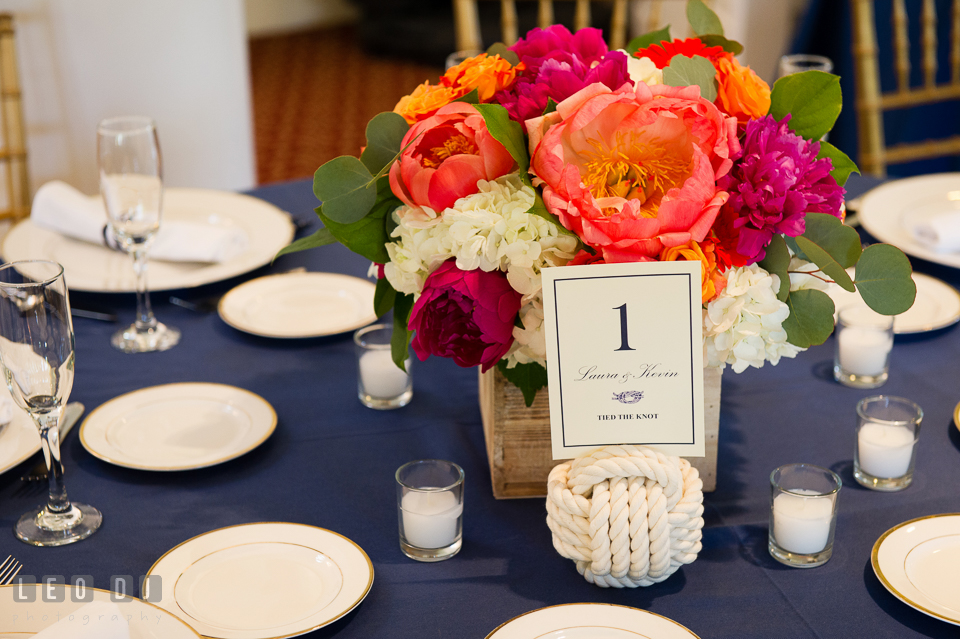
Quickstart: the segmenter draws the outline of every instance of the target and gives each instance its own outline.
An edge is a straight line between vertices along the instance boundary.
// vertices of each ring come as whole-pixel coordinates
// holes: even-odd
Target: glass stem
[[[41,436],[42,450],[48,471],[48,478],[49,492],[47,508],[49,512],[57,514],[67,512],[70,508],[63,480],[63,467],[61,458],[59,436],[59,422],[63,411],[59,409],[36,417]]]
[[[157,321],[153,313],[147,288],[147,257],[146,250],[137,247],[133,253],[134,268],[137,281],[136,297],[137,305],[137,312],[135,324],[138,333],[154,329],[157,325]]]

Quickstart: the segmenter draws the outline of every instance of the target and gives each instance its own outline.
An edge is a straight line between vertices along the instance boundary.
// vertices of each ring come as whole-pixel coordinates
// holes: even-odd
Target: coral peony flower
[[[727,114],[737,118],[739,124],[744,125],[750,120],[762,117],[768,113],[771,104],[770,87],[749,68],[742,66],[734,57],[720,57],[714,64],[717,70],[718,94],[715,103]]]
[[[692,241],[684,245],[665,248],[660,256],[660,261],[701,261],[701,283],[702,303],[706,304],[717,297],[726,285],[726,280],[719,271],[713,241],[709,240],[700,243]]]
[[[543,113],[551,98],[557,104],[587,86],[599,82],[612,89],[617,89],[626,83],[631,83],[626,54],[622,52],[608,52],[600,31],[596,29],[583,29],[572,35],[563,25],[555,25],[545,29],[535,29],[510,48],[519,56],[525,69],[511,88],[497,93],[496,101],[506,108],[512,119],[522,123]]]
[[[402,145],[405,149],[398,160],[391,166],[389,177],[391,191],[409,207],[422,208],[427,217],[435,217],[454,204],[457,199],[478,192],[478,180],[493,180],[514,170],[517,164],[499,141],[494,139],[487,129],[483,118],[473,105],[455,102],[440,108],[436,114],[415,124],[404,137]]]
[[[548,209],[589,245],[601,252],[605,262],[645,261],[656,259],[665,247],[684,245],[691,241],[703,242],[728,194],[717,186],[717,179],[729,172],[734,154],[739,150],[735,119],[723,115],[713,104],[700,97],[698,87],[648,86],[640,82],[634,89],[624,88],[614,92],[597,83],[559,104],[556,112],[527,122],[532,157],[531,170],[544,182],[543,199]]]
[[[515,66],[498,55],[489,56],[485,52],[465,60],[458,65],[447,70],[438,85],[432,85],[428,82],[419,85],[413,93],[400,99],[393,111],[399,114],[411,125],[435,114],[437,110],[477,89],[480,103],[489,102],[496,92],[509,88],[514,82],[518,73],[524,69],[523,64]]]
[[[766,247],[774,234],[801,235],[805,229],[805,215],[811,212],[824,213],[841,217],[840,208],[845,192],[830,174],[833,165],[828,158],[817,159],[820,142],[809,142],[788,129],[789,115],[779,122],[770,115],[747,123],[742,151],[737,158],[732,171],[721,179],[720,187],[730,192],[730,197],[724,208],[724,217],[730,216],[734,233],[737,237],[736,251],[751,263],[764,259]]]
[[[638,50],[633,54],[635,58],[648,58],[660,69],[667,67],[675,55],[682,55],[686,57],[700,56],[706,58],[716,65],[718,59],[725,58],[732,58],[732,54],[723,50],[722,46],[715,46],[709,47],[696,37],[682,40],[678,39],[671,41],[663,41]]]
[[[521,295],[512,288],[502,271],[462,271],[450,260],[440,266],[427,278],[421,295],[413,306],[407,327],[416,332],[411,345],[421,362],[431,355],[453,358],[460,367],[470,367],[480,364],[484,372],[490,369],[507,353],[513,342],[514,322],[521,305]]]

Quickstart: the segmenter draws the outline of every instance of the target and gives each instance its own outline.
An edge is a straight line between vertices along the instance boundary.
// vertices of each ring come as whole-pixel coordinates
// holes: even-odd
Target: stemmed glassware
[[[59,442],[59,424],[64,406],[71,392],[74,378],[74,336],[68,296],[62,267],[53,261],[15,261],[0,267],[0,368],[14,401],[32,417],[40,432],[42,449],[48,470],[49,495],[47,504],[24,514],[15,526],[16,537],[30,544],[41,546],[63,545],[83,539],[97,530],[102,522],[101,512],[87,505],[69,502],[64,484]]]
[[[98,125],[98,159],[101,193],[106,207],[109,229],[121,249],[132,255],[137,281],[137,315],[134,323],[114,334],[110,342],[121,351],[131,353],[168,350],[179,342],[180,331],[157,321],[152,310],[147,289],[147,253],[160,224],[162,209],[162,164],[156,128],[151,118],[136,116],[105,119]]]

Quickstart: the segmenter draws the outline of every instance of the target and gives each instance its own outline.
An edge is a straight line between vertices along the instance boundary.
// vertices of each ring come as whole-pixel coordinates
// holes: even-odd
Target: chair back
[[[909,54],[908,21],[905,0],[892,0],[892,23],[894,64],[897,81],[897,89],[885,92],[881,90],[875,9],[875,0],[850,0],[853,18],[853,46],[859,143],[859,164],[864,174],[885,177],[887,165],[960,154],[960,135],[945,138],[886,146],[884,137],[883,116],[885,111],[960,99],[960,0],[953,0],[950,17],[950,80],[945,83],[937,83],[937,23],[936,0],[923,0],[920,14],[922,86],[910,86],[911,59]]]
[[[478,0],[453,0],[457,50],[483,50],[478,7]],[[628,0],[603,0],[613,6],[609,34],[609,44],[611,49],[623,48],[626,43]],[[499,0],[501,7],[501,41],[510,46],[518,40],[516,0]],[[566,0],[575,2],[574,25],[575,30],[591,26],[591,0]],[[537,23],[539,27],[544,28],[554,24],[554,0],[535,0],[538,4]]]

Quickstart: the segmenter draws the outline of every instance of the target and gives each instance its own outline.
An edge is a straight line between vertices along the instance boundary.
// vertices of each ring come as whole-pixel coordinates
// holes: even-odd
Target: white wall
[[[242,0],[0,0],[0,10],[14,13],[32,189],[51,179],[61,179],[90,194],[98,192],[95,129],[101,118],[126,114],[151,115],[157,122],[164,162],[165,182],[171,186],[191,186],[235,190],[255,185],[253,131],[244,7]]]

